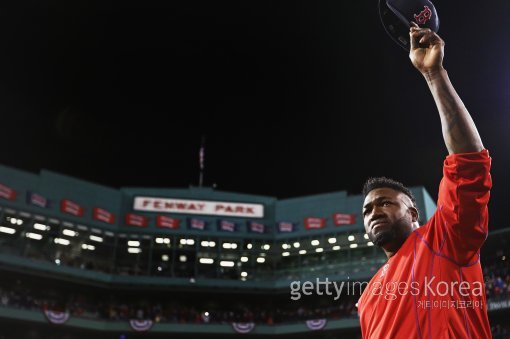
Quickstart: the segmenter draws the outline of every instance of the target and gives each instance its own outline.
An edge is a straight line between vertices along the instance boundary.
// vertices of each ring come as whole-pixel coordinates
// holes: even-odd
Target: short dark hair
[[[390,188],[405,194],[410,198],[413,204],[413,207],[417,208],[415,199],[411,191],[405,186],[402,183],[392,179],[384,177],[376,177],[374,178],[369,178],[365,183],[363,187],[363,194],[365,198],[368,195],[370,191],[380,188]]]

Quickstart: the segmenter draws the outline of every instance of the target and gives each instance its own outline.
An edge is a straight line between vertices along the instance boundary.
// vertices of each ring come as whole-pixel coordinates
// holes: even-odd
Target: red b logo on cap
[[[420,24],[424,24],[429,20],[430,20],[432,13],[429,7],[428,6],[424,6],[424,10],[419,13],[418,15],[414,14],[414,17],[417,23]]]

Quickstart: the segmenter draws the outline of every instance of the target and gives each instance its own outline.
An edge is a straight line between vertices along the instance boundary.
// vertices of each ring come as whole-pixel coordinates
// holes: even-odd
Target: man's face
[[[389,247],[400,246],[407,237],[413,231],[413,221],[416,221],[417,216],[417,212],[412,203],[411,199],[405,194],[390,188],[378,188],[369,192],[364,201],[362,213],[364,221],[365,230],[372,242],[377,246],[386,248]]]

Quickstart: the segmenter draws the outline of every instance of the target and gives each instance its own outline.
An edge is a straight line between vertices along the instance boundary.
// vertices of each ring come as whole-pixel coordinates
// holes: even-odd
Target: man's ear
[[[414,207],[409,207],[409,210],[412,216],[412,222],[418,222],[419,218],[419,214],[418,210]]]

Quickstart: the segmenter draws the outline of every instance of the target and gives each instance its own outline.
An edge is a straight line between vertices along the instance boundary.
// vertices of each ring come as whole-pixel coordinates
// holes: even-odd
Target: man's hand
[[[444,54],[444,41],[433,31],[427,28],[420,28],[417,24],[413,22],[409,32],[411,45],[409,56],[414,66],[424,75],[430,75],[443,69],[442,63]]]

